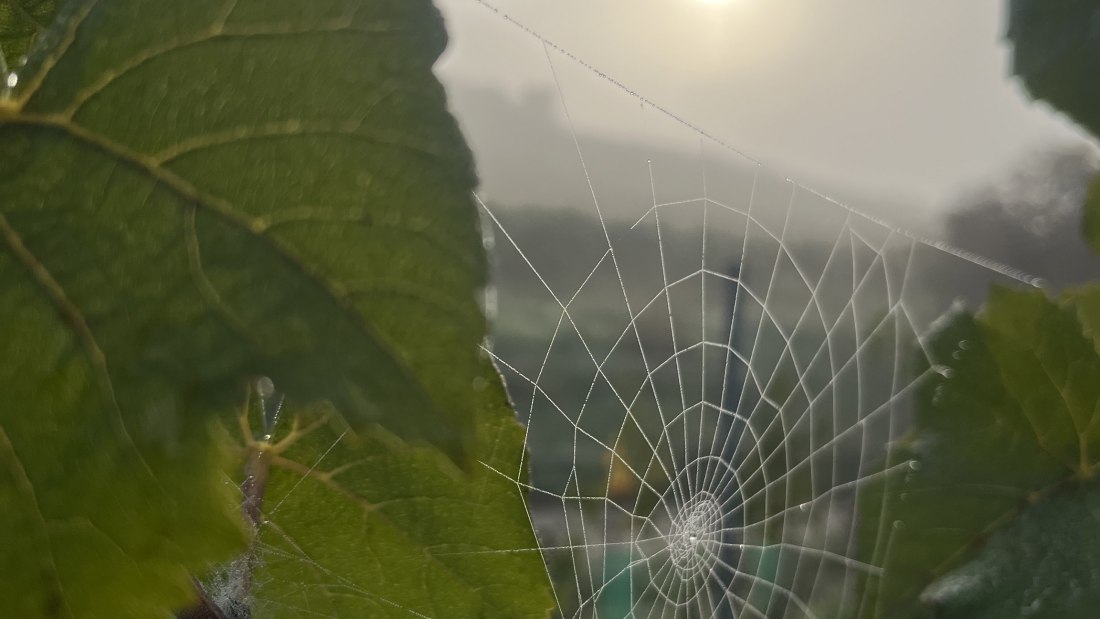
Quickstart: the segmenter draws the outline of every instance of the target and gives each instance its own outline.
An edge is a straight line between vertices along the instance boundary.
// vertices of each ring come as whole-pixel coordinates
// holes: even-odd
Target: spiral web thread
[[[534,336],[485,348],[501,367],[527,432],[524,459],[516,471],[495,471],[513,481],[523,497],[552,580],[559,611],[564,617],[837,617],[878,615],[875,592],[890,572],[892,532],[904,527],[904,521],[884,522],[886,489],[919,475],[920,462],[891,459],[891,447],[907,430],[914,394],[938,368],[928,361],[926,339],[954,299],[940,279],[966,272],[965,282],[1038,283],[1018,271],[910,234],[770,172],[763,165],[677,118],[487,5],[541,45],[575,149],[570,165],[587,187],[595,233],[556,249],[561,260],[593,259],[569,278],[546,273],[560,268],[554,255],[535,255],[512,229],[525,214],[479,199],[500,262],[526,272],[530,285],[511,292],[501,283],[498,320],[541,325]],[[605,179],[587,161],[560,73],[563,60],[693,135],[699,151],[667,166],[639,155],[636,177]],[[599,185],[648,183],[649,203],[637,203],[633,226],[608,216]]]

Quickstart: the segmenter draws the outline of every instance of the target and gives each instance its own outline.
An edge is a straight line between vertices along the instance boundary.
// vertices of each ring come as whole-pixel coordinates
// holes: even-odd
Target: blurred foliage
[[[1048,102],[1100,139],[1100,0],[1010,0],[1008,37],[1014,47],[1014,70],[1034,97]],[[1084,224],[1086,237],[1094,250],[1100,252],[1100,175],[1097,175],[1085,206]]]
[[[423,459],[432,463],[406,473],[465,494],[464,510],[446,501],[371,544],[398,544],[410,527],[434,525],[448,541],[475,513],[503,533],[495,542],[477,541],[484,549],[533,544],[522,509],[472,463],[473,456],[515,470],[520,453],[497,373],[487,369],[478,348],[487,330],[477,297],[487,272],[471,191],[475,184],[472,159],[430,69],[447,42],[440,16],[429,0],[229,1],[72,0],[35,44],[12,89],[0,93],[0,391],[5,396],[0,415],[0,597],[7,615],[22,617],[151,617],[188,604],[196,597],[191,577],[243,548],[247,537],[238,512],[241,500],[222,473],[236,463],[216,422],[239,404],[252,377],[267,375],[296,402],[332,401],[332,427],[350,428],[349,437],[383,431],[445,452],[396,442],[342,442],[332,451],[343,459]],[[486,575],[502,560],[484,552],[442,562],[461,572],[462,585],[441,590],[433,605],[484,616],[510,596],[546,607],[537,555],[508,559],[515,590]],[[0,35],[6,59],[23,53],[54,4],[0,1]],[[283,505],[290,523],[359,531],[363,515],[297,501],[296,492]],[[377,482],[377,471],[354,466],[339,477],[346,484]],[[320,497],[325,492],[302,477],[301,496]],[[317,592],[341,590],[341,574],[332,576]],[[444,538],[415,536],[406,542],[435,546]]]
[[[1095,135],[1100,135],[1100,29],[1100,0],[1010,0],[1008,36],[1013,45],[1013,68],[1033,97],[1047,101]]]
[[[1100,482],[1093,478],[1066,492],[1058,492],[1031,506],[1012,522],[992,535],[974,560],[934,584],[921,597],[934,610],[936,619],[1003,619],[1009,617],[1055,617],[1061,619],[1086,619],[1095,617],[1100,588],[1100,553],[1096,552],[1097,539],[1095,527],[1081,525],[1093,521],[1100,510]]]
[[[1081,209],[1094,177],[1100,172],[1100,156],[1086,145],[1074,145],[1046,150],[1028,156],[1001,178],[963,197],[945,219],[946,240],[958,247],[964,247],[985,257],[1024,269],[1030,274],[1042,278],[1048,290],[1059,291],[1100,279],[1100,257],[1095,254],[1081,233]],[[979,308],[987,293],[984,286],[963,274],[948,271],[935,274],[937,287],[950,286],[951,294],[965,297]]]
[[[1084,210],[1084,231],[1086,239],[1095,252],[1100,253],[1100,174],[1098,174],[1090,187],[1086,196]]]
[[[930,345],[935,372],[920,394],[914,427],[890,464],[910,463],[911,471],[902,481],[883,481],[864,501],[885,512],[884,519],[894,525],[887,542],[893,557],[882,580],[868,584],[877,599],[868,616],[999,617],[1093,617],[1100,599],[1100,535],[1094,514],[1100,500],[1096,477],[1100,461],[1100,288],[1093,286],[1068,291],[1055,301],[1040,291],[995,290],[983,311],[976,316],[960,313],[943,325]],[[1100,135],[1100,7],[1098,0],[1010,0],[1008,37],[1014,45],[1014,69],[1032,95],[1050,103],[1096,135]],[[1028,205],[1023,237],[1038,234],[1048,244],[1067,235],[1049,230],[1061,219],[1061,196],[1032,200],[1031,184],[1019,183],[1009,200]],[[1085,206],[1085,237],[1094,248],[1099,247],[1100,177],[1088,188],[1095,167],[1086,166],[1085,174],[1057,193]],[[1075,278],[1064,269],[1093,270],[1091,257],[1080,257],[1051,270],[1064,286]],[[985,208],[971,214],[1006,212],[1013,209]],[[1018,252],[1020,241],[1003,240],[1004,244]]]
[[[1079,520],[1097,500],[1095,476],[1100,466],[1100,330],[1100,287],[1078,289],[1053,302],[1040,291],[995,290],[986,308],[976,317],[961,312],[948,320],[930,344],[934,372],[919,392],[914,430],[892,455],[891,466],[907,464],[910,470],[904,479],[886,479],[861,498],[887,524],[885,576],[868,584],[875,603],[866,606],[863,616],[1007,617],[1011,616],[1092,617],[1100,600],[1100,579],[1094,519]],[[1043,567],[1021,560],[1037,554],[1049,557]],[[876,523],[865,526],[870,534],[883,535]]]

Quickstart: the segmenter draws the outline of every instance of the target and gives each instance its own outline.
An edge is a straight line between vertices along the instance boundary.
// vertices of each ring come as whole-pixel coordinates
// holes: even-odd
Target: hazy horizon
[[[504,13],[682,119],[795,180],[903,226],[932,231],[967,194],[998,183],[1038,152],[1091,142],[1064,118],[1029,100],[1009,73],[1009,51],[1002,39],[1002,2],[961,3],[939,0],[915,6],[856,0],[838,0],[827,7],[804,0],[709,0],[659,0],[629,4],[621,0],[560,0],[552,4],[521,0],[497,0],[498,15],[477,0],[439,0],[450,32],[451,42],[437,69],[476,155],[486,191],[513,202],[519,186],[539,200],[538,173],[512,155],[518,144],[534,147],[568,134],[568,125],[555,110],[558,94],[539,42],[502,17]],[[572,122],[588,147],[612,153],[638,147],[655,152],[682,152],[683,144],[622,117],[623,101],[607,94],[615,88],[589,74],[570,82],[568,95],[576,99]],[[562,58],[558,71],[591,71]],[[557,190],[561,184],[549,175],[542,184]]]

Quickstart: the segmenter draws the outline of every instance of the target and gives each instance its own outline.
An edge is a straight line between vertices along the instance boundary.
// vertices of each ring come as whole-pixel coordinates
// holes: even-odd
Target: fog
[[[1083,133],[1041,104],[1032,103],[1009,74],[1009,54],[1003,37],[1003,5],[995,0],[932,0],[918,4],[869,0],[835,0],[828,3],[806,0],[554,0],[494,0],[497,13],[478,0],[439,0],[451,34],[451,45],[436,69],[450,92],[453,108],[474,147],[486,194],[504,203],[574,204],[587,197],[587,187],[568,185],[532,161],[560,167],[560,155],[575,154],[559,98],[560,85],[583,149],[615,159],[617,154],[642,153],[655,161],[698,148],[654,126],[653,119],[640,121],[622,110],[640,107],[605,80],[552,48],[547,55],[539,41],[515,25],[522,25],[655,104],[749,156],[802,183],[904,227],[935,232],[946,214],[977,189],[998,182],[1037,151],[1084,143]],[[549,54],[558,73],[558,85],[547,64]]]
[[[493,333],[488,347],[501,370],[525,430],[530,469],[527,505],[563,616],[683,615],[696,607],[707,616],[856,616],[872,590],[842,557],[888,566],[900,512],[875,496],[890,484],[910,484],[920,464],[902,441],[916,408],[941,395],[937,383],[973,343],[945,330],[959,311],[980,311],[992,286],[1064,288],[1100,277],[1100,264],[1080,235],[1080,206],[1087,185],[1100,168],[1096,146],[1058,115],[1026,98],[1009,75],[1000,1],[930,0],[920,3],[859,0],[441,0],[453,42],[437,68],[479,168],[481,204],[492,271],[485,302]]]

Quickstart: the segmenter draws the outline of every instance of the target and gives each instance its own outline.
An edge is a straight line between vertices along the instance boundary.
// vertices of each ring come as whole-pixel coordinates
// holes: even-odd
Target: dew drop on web
[[[278,421],[284,401],[284,396],[276,393],[274,383],[269,377],[263,376],[255,380],[255,389],[260,399],[260,403],[264,424],[264,441],[270,441],[273,436],[275,427]]]
[[[257,393],[260,397],[265,399],[271,397],[274,392],[274,385],[272,380],[266,376],[262,376],[256,380],[256,384],[255,386]]]

